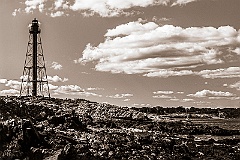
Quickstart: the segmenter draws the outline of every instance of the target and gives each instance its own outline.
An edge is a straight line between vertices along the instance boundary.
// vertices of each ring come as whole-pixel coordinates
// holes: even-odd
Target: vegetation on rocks
[[[72,100],[70,99],[38,99],[10,97],[2,97],[0,100],[0,116],[1,120],[0,127],[0,155],[1,159],[57,159],[61,160],[68,159],[90,160],[101,159],[154,159],[227,159],[240,159],[240,139],[238,138],[240,134],[240,130],[229,130],[218,127],[192,123],[188,121],[167,121],[163,119],[157,120],[150,117],[147,112],[137,109],[133,109],[106,104],[102,104],[81,99]],[[212,138],[199,140],[197,137],[202,135],[221,136],[229,136],[233,138],[226,138],[216,139]]]

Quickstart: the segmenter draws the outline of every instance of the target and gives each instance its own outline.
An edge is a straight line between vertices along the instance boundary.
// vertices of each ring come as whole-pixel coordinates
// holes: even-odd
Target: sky
[[[48,78],[51,97],[62,98],[80,98],[92,101],[108,103],[122,106],[149,107],[157,106],[170,107],[182,106],[187,107],[240,107],[240,16],[240,0],[67,0],[0,0],[0,95],[19,95],[21,82],[29,35],[29,25],[34,18],[38,19],[40,23],[42,44]]]

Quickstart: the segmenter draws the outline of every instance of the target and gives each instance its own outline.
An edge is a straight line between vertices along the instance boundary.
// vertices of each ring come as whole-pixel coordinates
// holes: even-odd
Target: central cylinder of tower
[[[30,31],[29,31],[33,38],[32,41],[33,39],[32,45],[33,43],[33,51],[32,60],[33,64],[32,69],[32,77],[33,75],[32,84],[32,96],[37,96],[37,62],[38,54],[37,56],[38,50],[37,52],[38,46],[38,35],[40,32],[38,22],[35,18],[32,22],[32,25]]]

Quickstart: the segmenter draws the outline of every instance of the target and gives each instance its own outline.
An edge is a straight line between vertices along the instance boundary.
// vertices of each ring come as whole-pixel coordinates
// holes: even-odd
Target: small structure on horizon
[[[21,78],[22,82],[21,83],[20,96],[45,97],[50,97],[50,95],[47,77],[45,63],[44,59],[42,46],[40,34],[41,31],[39,27],[39,23],[37,19],[35,18],[32,22],[29,32],[29,38],[26,55],[23,72],[23,74]]]

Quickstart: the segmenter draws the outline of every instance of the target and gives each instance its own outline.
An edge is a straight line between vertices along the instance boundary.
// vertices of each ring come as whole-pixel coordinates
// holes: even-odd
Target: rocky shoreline
[[[0,97],[0,115],[1,119],[0,128],[0,159],[46,159],[57,159],[61,160],[68,159],[90,160],[101,159],[147,159],[200,159],[240,159],[240,134],[240,130],[228,130],[215,126],[211,126],[200,124],[195,124],[189,121],[168,121],[151,119],[146,113],[126,107],[122,107],[106,104],[102,104],[81,99],[72,100],[68,99],[48,99],[34,100],[30,98],[4,97]],[[223,138],[219,140],[212,138],[204,140],[198,140],[197,135],[226,136],[232,136],[232,138]]]

